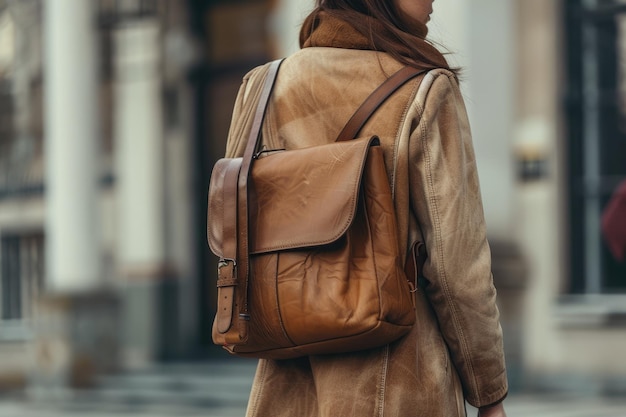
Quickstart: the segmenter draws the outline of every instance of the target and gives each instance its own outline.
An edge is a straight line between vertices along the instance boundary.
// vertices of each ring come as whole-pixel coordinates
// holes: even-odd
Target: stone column
[[[45,104],[46,202],[47,206],[46,229],[46,261],[47,277],[46,288],[53,292],[60,293],[92,291],[102,285],[99,239],[99,221],[97,200],[98,188],[98,166],[97,77],[96,40],[94,22],[93,2],[80,0],[56,0],[44,4],[45,44]]]
[[[172,292],[176,289],[171,279],[166,261],[165,229],[163,116],[161,90],[161,72],[160,27],[157,19],[144,18],[125,21],[116,28],[114,38],[115,69],[114,92],[114,136],[118,224],[117,258],[120,278],[124,281],[124,302],[125,306],[124,343],[125,364],[129,367],[141,367],[163,355],[167,344],[176,341],[175,335],[165,340],[164,329],[174,329],[176,307],[171,305],[169,313],[164,302],[173,303],[176,298]],[[165,320],[171,320],[172,326],[167,326]]]
[[[159,32],[157,22],[147,20],[125,24],[115,30],[115,56],[114,119],[115,151],[119,222],[118,262],[124,271],[143,274],[160,267],[164,256],[163,205],[163,169],[162,116],[159,71]]]
[[[46,282],[36,323],[36,339],[33,351],[33,376],[35,392],[48,397],[53,392],[62,392],[68,386],[86,386],[92,384],[97,373],[115,367],[117,327],[115,298],[106,289],[101,263],[99,196],[99,164],[97,48],[93,2],[80,0],[56,0],[44,3],[45,138],[44,147],[46,166],[45,188],[46,210],[45,228],[46,248]]]

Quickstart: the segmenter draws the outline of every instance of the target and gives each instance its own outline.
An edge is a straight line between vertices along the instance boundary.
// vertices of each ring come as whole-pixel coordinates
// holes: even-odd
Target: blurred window
[[[44,241],[42,233],[30,233],[28,234],[19,234],[3,235],[0,240],[1,250],[0,309],[1,314],[0,319],[5,320],[17,320],[30,319],[36,315],[36,302],[42,289],[44,266]]]
[[[568,170],[569,196],[569,226],[571,291],[575,293],[626,293],[626,263],[610,251],[601,229],[601,220],[610,199],[621,182],[626,180],[626,4],[619,0],[565,0],[566,30],[567,78],[566,82]]]

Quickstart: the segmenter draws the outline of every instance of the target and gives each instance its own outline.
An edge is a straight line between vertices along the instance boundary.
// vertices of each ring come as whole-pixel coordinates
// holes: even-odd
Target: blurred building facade
[[[435,3],[436,12],[432,23],[433,35],[454,52],[450,58],[464,68],[463,83],[472,125],[494,262],[494,279],[499,291],[511,381],[514,386],[532,388],[553,388],[596,393],[625,393],[626,364],[621,357],[626,348],[625,308],[626,304],[626,264],[610,251],[602,234],[601,221],[605,206],[620,183],[626,179],[626,139],[622,124],[624,88],[624,5],[618,1],[574,0],[462,1]]]
[[[183,1],[151,0],[0,0],[0,381],[26,381],[32,373],[68,374],[80,382],[81,372],[139,368],[160,361],[221,357],[209,340],[214,301],[215,260],[206,246],[206,191],[212,163],[223,154],[232,106],[241,78],[251,67],[297,50],[298,26],[312,5],[312,0]],[[462,68],[462,83],[473,130],[501,308],[512,385],[517,388],[546,388],[626,393],[626,286],[626,265],[614,257],[605,244],[600,225],[604,207],[620,182],[626,180],[626,132],[623,124],[626,68],[626,7],[616,0],[452,0],[437,3],[430,26],[433,39],[450,51],[449,61]]]

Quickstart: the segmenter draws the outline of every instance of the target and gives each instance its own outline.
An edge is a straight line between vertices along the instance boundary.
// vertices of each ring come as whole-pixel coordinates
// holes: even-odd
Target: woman
[[[508,392],[500,328],[490,268],[490,258],[473,150],[466,113],[456,77],[441,54],[424,40],[433,0],[318,0],[318,6],[305,21],[301,33],[302,50],[286,59],[280,70],[263,128],[264,145],[271,148],[299,148],[331,142],[361,102],[390,75],[408,64],[428,71],[405,85],[377,110],[360,134],[380,136],[399,223],[400,241],[405,253],[411,241],[424,241],[429,255],[423,269],[424,280],[416,294],[417,323],[408,335],[388,346],[349,354],[317,356],[282,361],[260,360],[246,413],[250,417],[407,417],[411,416],[434,417],[465,416],[465,400],[479,409],[480,417],[505,416],[502,401]],[[236,102],[227,151],[228,158],[243,154],[250,116],[268,67],[263,66],[246,75]]]

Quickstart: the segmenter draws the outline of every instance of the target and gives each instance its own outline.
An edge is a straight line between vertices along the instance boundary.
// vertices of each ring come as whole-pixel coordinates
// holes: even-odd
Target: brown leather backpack
[[[416,321],[412,294],[418,265],[414,256],[409,256],[409,278],[404,270],[398,244],[395,211],[381,148],[375,136],[353,139],[375,109],[405,82],[422,72],[408,66],[395,74],[375,91],[356,112],[334,143],[295,150],[258,153],[261,125],[281,60],[270,65],[243,158],[223,158],[214,166],[209,189],[208,220],[208,239],[211,249],[220,259],[218,270],[218,306],[213,328],[213,340],[233,354],[263,358],[290,358],[307,355],[355,351],[385,345],[405,335]]]

